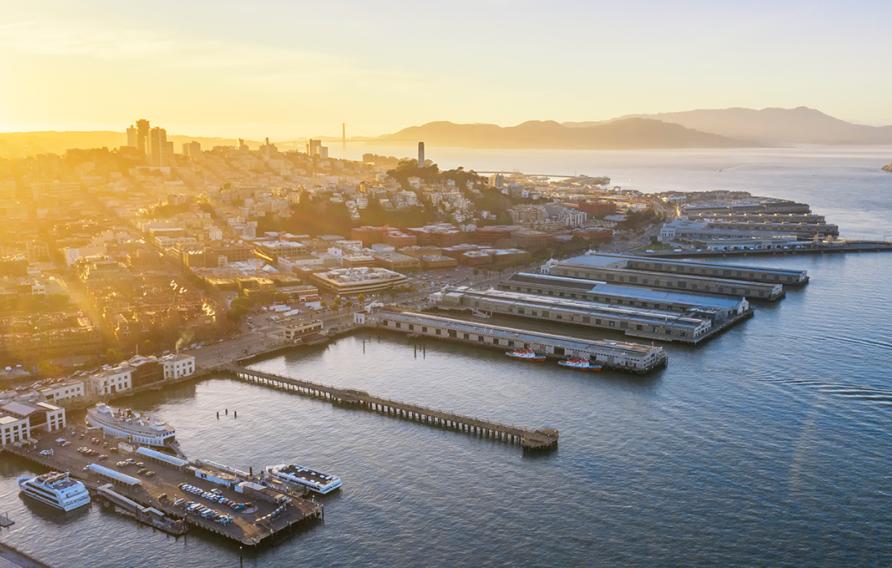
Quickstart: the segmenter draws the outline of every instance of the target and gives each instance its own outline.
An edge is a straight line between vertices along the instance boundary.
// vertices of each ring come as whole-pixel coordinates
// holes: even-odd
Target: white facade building
[[[30,439],[32,428],[40,428],[51,432],[64,429],[67,423],[65,409],[45,402],[32,403],[20,400],[15,400],[0,407],[0,446],[26,441]]]
[[[132,389],[132,370],[128,368],[122,368],[118,368],[106,369],[90,377],[90,385],[93,393],[98,396],[104,396]]]
[[[20,418],[16,416],[0,412],[0,447],[24,441],[30,439],[30,427],[28,418]]]
[[[196,369],[196,360],[194,356],[190,355],[169,355],[162,358],[163,371],[165,380],[174,380],[194,374]]]
[[[59,403],[70,400],[78,399],[86,397],[86,386],[84,382],[80,380],[73,380],[51,385],[39,391],[42,396],[53,403]]]

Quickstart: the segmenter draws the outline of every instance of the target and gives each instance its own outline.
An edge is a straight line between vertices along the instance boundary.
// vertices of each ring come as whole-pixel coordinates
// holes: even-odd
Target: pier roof
[[[526,273],[516,273],[509,278],[507,282],[514,282],[551,285],[564,288],[587,291],[612,296],[670,302],[708,307],[723,308],[735,308],[741,303],[741,299],[735,296],[725,296],[678,292],[647,287],[614,284],[601,281],[544,274]]]
[[[494,330],[507,334],[530,343],[536,343],[546,339],[572,349],[583,350],[591,350],[607,348],[628,353],[637,356],[645,356],[651,353],[664,351],[663,347],[645,345],[637,343],[604,339],[587,339],[544,332],[524,330],[499,325],[487,324],[449,317],[418,312],[393,310],[381,310],[389,317],[398,317],[403,316],[407,321],[412,320],[419,322],[426,320],[445,323],[449,323],[453,328],[477,334],[484,334]]]

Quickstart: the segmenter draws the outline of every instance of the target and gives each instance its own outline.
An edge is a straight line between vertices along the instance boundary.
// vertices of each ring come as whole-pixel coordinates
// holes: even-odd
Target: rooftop
[[[736,297],[677,292],[636,286],[629,286],[618,284],[612,284],[600,281],[533,273],[519,273],[509,277],[508,282],[535,283],[625,298],[635,298],[708,307],[732,309],[737,307],[741,300]]]

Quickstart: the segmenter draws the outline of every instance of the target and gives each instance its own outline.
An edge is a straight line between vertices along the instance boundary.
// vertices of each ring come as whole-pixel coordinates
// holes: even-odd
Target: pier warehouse
[[[709,334],[712,328],[712,322],[709,318],[688,316],[676,313],[623,306],[619,306],[574,299],[553,297],[491,289],[484,291],[461,287],[434,294],[433,298],[442,309],[471,309],[491,313],[580,325],[622,332],[626,335],[666,341],[697,343]]]
[[[547,333],[530,331],[417,312],[381,309],[368,314],[355,313],[356,323],[411,334],[504,349],[530,348],[540,353],[555,357],[578,357],[590,359],[609,368],[641,374],[647,373],[667,365],[668,357],[663,348],[622,341],[585,339]]]
[[[741,296],[751,299],[774,301],[784,297],[783,283],[770,283],[741,279],[742,275],[755,279],[754,272],[762,269],[705,263],[690,263],[659,259],[602,254],[589,254],[560,261],[549,261],[543,268],[547,274],[604,281],[609,283],[660,288],[724,295]],[[674,261],[688,266],[672,265]],[[766,273],[778,271],[766,269]],[[785,278],[778,274],[775,278]],[[770,276],[757,276],[762,279]],[[670,266],[676,267],[673,271]]]
[[[604,254],[591,255],[625,262],[625,268],[631,269],[665,273],[722,278],[728,278],[738,280],[795,286],[800,286],[808,283],[808,273],[803,270],[781,269],[713,263],[635,256]]]
[[[707,317],[715,322],[742,315],[751,310],[749,303],[744,297],[724,296],[678,292],[643,287],[612,284],[600,281],[532,273],[517,273],[496,285],[501,290],[574,299],[672,312]]]

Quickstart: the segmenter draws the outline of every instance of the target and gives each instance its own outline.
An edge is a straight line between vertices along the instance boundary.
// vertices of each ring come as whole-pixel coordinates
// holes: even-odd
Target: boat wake
[[[819,393],[841,398],[869,403],[875,403],[880,407],[892,407],[892,389],[888,389],[842,383],[834,383],[810,379],[765,379],[766,381],[778,384],[786,384],[810,388]]]

